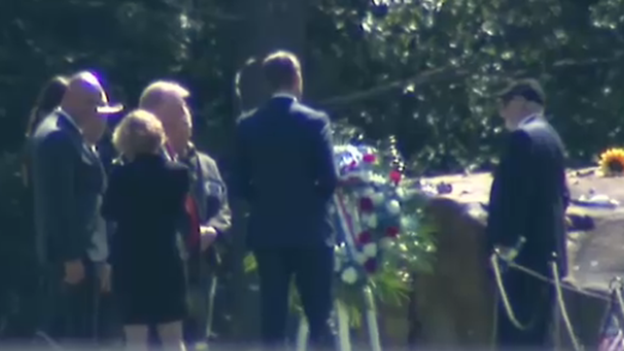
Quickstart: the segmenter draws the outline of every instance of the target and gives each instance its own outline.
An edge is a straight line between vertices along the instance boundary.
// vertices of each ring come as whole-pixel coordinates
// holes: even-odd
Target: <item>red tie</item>
[[[190,194],[187,194],[185,201],[185,212],[186,212],[190,222],[190,232],[186,234],[188,234],[188,243],[190,247],[194,247],[198,244],[200,237],[200,224],[198,211],[196,202]],[[176,159],[174,150],[169,144],[165,144],[165,148],[168,158],[172,161]]]
[[[200,239],[200,228],[199,217],[196,203],[191,195],[187,195],[185,203],[185,209],[189,217],[190,223],[190,231],[188,240],[188,244],[192,247],[196,247]]]

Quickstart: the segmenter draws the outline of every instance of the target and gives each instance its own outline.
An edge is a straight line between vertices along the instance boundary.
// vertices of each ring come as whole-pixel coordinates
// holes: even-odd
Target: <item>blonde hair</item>
[[[127,157],[132,158],[140,154],[150,154],[158,152],[165,143],[166,139],[162,123],[151,113],[147,111],[138,109],[131,112],[125,116],[116,128],[113,134],[113,143],[118,152]]]
[[[156,108],[169,97],[177,97],[184,100],[190,96],[190,91],[176,82],[160,80],[149,84],[143,91],[139,100],[139,107],[145,110],[152,111]]]

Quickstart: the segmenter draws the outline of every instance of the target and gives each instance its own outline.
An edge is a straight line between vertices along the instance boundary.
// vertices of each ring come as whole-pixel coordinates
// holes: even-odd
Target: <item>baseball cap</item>
[[[120,112],[124,110],[124,106],[119,103],[110,103],[107,94],[103,88],[99,88],[101,89],[101,103],[96,108],[97,112],[104,115],[115,114]]]
[[[498,98],[505,100],[510,100],[518,96],[522,97],[527,100],[543,105],[545,104],[546,97],[544,92],[541,86],[537,80],[533,79],[522,79],[516,81],[512,83],[506,88],[497,94]]]
[[[111,104],[105,91],[97,75],[92,72],[88,71],[82,71],[72,77],[72,81],[74,81],[81,86],[86,87],[90,90],[96,92],[96,95],[99,90],[100,98],[100,104],[96,107],[96,111],[100,114],[115,114],[121,112],[124,108],[123,104],[117,103]]]
[[[103,104],[96,107],[97,112],[101,114],[115,114],[120,112],[124,110],[124,106],[122,104],[118,103],[111,104],[107,102],[104,102]]]

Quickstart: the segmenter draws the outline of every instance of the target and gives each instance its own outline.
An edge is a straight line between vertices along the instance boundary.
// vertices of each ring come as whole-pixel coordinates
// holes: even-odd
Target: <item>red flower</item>
[[[366,272],[370,273],[374,273],[377,269],[377,262],[376,260],[371,258],[365,261],[363,266]]]
[[[367,154],[363,156],[363,161],[366,163],[374,163],[376,160],[376,156],[373,154]]]
[[[364,245],[369,243],[372,241],[372,237],[369,231],[362,231],[358,236],[357,240],[359,244]]]
[[[391,238],[395,238],[398,236],[399,232],[399,228],[395,226],[391,226],[387,228],[385,232],[386,236]]]
[[[362,212],[372,212],[374,208],[374,205],[372,200],[368,197],[361,197],[359,201],[359,207]]]
[[[401,172],[394,170],[390,172],[389,176],[391,181],[392,181],[396,184],[397,184],[401,181],[402,177],[402,176]]]

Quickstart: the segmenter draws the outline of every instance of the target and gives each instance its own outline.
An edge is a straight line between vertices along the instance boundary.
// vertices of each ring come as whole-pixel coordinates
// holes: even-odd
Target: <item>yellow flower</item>
[[[618,148],[613,148],[607,150],[600,155],[600,159],[599,164],[600,168],[605,176],[611,176],[624,175],[624,149]]]

